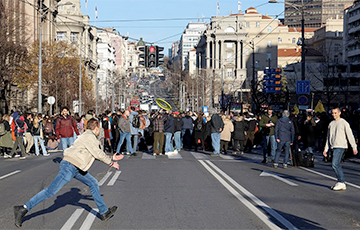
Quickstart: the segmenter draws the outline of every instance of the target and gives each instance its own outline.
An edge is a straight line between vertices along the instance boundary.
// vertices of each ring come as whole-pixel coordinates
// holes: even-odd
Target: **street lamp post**
[[[305,80],[305,27],[304,23],[305,21],[304,16],[304,12],[305,6],[302,0],[301,5],[285,2],[278,1],[274,0],[270,0],[269,3],[284,3],[285,5],[289,5],[301,12],[302,19],[301,20],[301,80]]]

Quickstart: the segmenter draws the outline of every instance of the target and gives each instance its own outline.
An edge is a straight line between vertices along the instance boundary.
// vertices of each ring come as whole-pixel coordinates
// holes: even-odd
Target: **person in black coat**
[[[301,136],[301,140],[303,143],[303,147],[307,153],[313,153],[313,148],[315,145],[315,135],[316,123],[315,123],[313,115],[309,114],[307,114],[306,119],[303,123],[301,131],[302,135]]]
[[[201,114],[199,114],[194,122],[194,132],[195,146],[195,150],[196,152],[200,143],[201,145],[203,150],[205,150],[204,140],[205,138],[205,127],[204,120]]]
[[[234,143],[234,148],[235,152],[233,152],[233,154],[237,154],[237,152],[240,152],[242,154],[244,153],[244,149],[245,133],[246,124],[244,120],[243,116],[240,115],[235,118],[234,127],[233,137]]]

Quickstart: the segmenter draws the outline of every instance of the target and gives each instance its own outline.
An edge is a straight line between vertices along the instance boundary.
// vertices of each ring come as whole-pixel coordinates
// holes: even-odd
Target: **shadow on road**
[[[50,213],[67,205],[77,206],[82,208],[88,211],[89,212],[91,212],[92,208],[88,205],[83,203],[80,203],[80,200],[93,200],[91,195],[83,195],[80,193],[80,189],[76,188],[71,188],[71,190],[57,197],[53,205],[52,205],[46,209],[41,210],[31,214],[24,217],[23,222],[24,222],[38,216]]]
[[[318,225],[320,225],[320,224],[311,220],[307,219],[297,216],[279,211],[274,209],[268,210],[269,209],[268,207],[258,206],[260,208],[266,211],[268,216],[270,217],[268,218],[279,226],[283,225],[272,216],[268,213],[275,211],[299,229],[326,229]]]

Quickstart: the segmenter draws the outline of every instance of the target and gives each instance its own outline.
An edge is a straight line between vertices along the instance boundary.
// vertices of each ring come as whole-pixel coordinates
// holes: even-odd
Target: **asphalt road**
[[[106,222],[101,221],[96,210],[96,206],[87,187],[75,180],[66,185],[53,197],[41,203],[28,213],[23,224],[23,229],[278,229],[282,228],[295,229],[360,229],[359,207],[360,195],[359,164],[350,162],[343,164],[346,179],[349,184],[346,191],[336,192],[329,189],[334,183],[334,174],[329,163],[317,161],[315,167],[310,169],[304,168],[273,169],[270,164],[266,165],[259,163],[262,159],[259,154],[245,154],[241,156],[216,156],[201,152],[181,151],[179,155],[174,157],[162,156],[154,156],[144,153],[134,157],[127,157],[120,162],[120,171],[115,171],[97,160],[89,172],[100,182],[100,190],[108,206],[117,205],[119,209],[113,218]],[[50,184],[57,174],[62,152],[57,152],[48,157],[30,157],[25,160],[15,159],[0,159],[0,178],[1,192],[0,229],[14,229],[12,206],[24,203],[38,192]]]

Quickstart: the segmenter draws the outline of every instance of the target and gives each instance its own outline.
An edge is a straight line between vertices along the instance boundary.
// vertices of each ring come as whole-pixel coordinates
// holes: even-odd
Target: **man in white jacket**
[[[335,191],[346,190],[346,187],[344,178],[344,174],[342,169],[341,162],[342,156],[345,150],[348,146],[347,141],[348,140],[353,150],[354,155],[358,154],[356,142],[349,124],[346,120],[340,118],[341,112],[339,108],[334,108],[336,109],[332,109],[332,115],[334,119],[329,125],[328,128],[327,138],[325,148],[323,152],[323,156],[327,157],[327,153],[330,147],[333,151],[332,164],[332,168],[333,168],[337,177],[337,182],[331,189]]]

